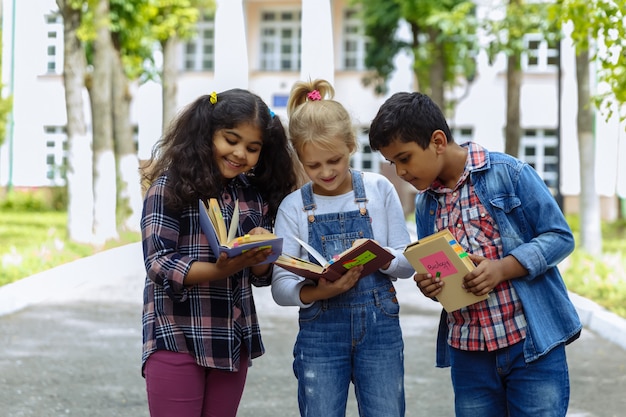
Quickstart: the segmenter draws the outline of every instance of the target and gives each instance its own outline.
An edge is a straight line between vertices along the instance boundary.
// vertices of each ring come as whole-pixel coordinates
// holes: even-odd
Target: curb
[[[137,299],[137,291],[143,289],[145,271],[143,263],[141,242],[137,242],[98,253],[94,255],[63,264],[12,283],[0,286],[0,316],[10,314],[35,304],[46,302],[57,302],[70,301],[79,297],[83,299],[99,299],[120,300],[133,299],[140,303],[142,299],[140,291]],[[128,291],[121,291],[121,297],[105,290],[111,286],[128,285]]]
[[[569,292],[569,296],[575,306],[581,320],[583,327],[596,333],[626,350],[626,320],[602,307],[596,303],[577,294]]]

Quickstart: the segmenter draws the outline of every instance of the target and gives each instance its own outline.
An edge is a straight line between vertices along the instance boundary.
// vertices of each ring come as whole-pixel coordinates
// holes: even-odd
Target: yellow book
[[[207,211],[211,222],[214,227],[217,234],[218,240],[220,244],[225,243],[229,240],[227,235],[225,223],[223,218],[219,204],[215,198],[211,198],[209,201],[209,207]],[[238,211],[238,201],[236,204],[235,211]],[[235,221],[231,221],[231,226],[236,224]]]
[[[210,247],[215,257],[224,252],[230,257],[239,255],[246,251],[259,247],[263,249],[272,248],[272,254],[262,263],[267,263],[274,262],[282,252],[283,239],[278,237],[272,233],[237,236],[239,221],[239,214],[238,201],[236,201],[230,228],[227,229],[219,204],[216,199],[212,198],[207,204],[199,199],[199,217],[201,229],[207,238]]]
[[[447,312],[451,312],[486,299],[489,295],[477,296],[462,289],[463,277],[476,267],[467,254],[448,229],[444,229],[436,233],[419,240],[407,246],[403,254],[418,273],[430,273],[434,276],[439,276],[445,284],[437,298]]]

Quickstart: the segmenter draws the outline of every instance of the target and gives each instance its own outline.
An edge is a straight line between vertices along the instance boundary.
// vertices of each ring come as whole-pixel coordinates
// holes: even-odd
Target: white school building
[[[288,92],[295,81],[310,78],[326,78],[335,85],[336,97],[351,113],[362,145],[353,159],[354,168],[384,172],[396,184],[406,206],[411,206],[412,190],[396,178],[395,173],[368,145],[367,128],[379,107],[391,93],[413,90],[410,57],[399,55],[388,96],[378,96],[362,85],[366,39],[363,35],[363,25],[348,0],[218,0],[215,19],[201,19],[195,39],[180,44],[178,52],[178,80],[177,103],[180,108],[200,95],[233,87],[247,88],[261,96],[285,123]],[[60,168],[64,164],[66,111],[63,87],[63,23],[54,0],[2,0],[3,53],[2,60],[3,93],[13,95],[12,123],[0,151],[0,187],[30,188],[65,185]],[[566,212],[576,211],[580,186],[576,120],[577,105],[574,52],[569,38],[563,41],[561,47],[562,78],[560,140],[558,134],[558,51],[534,33],[524,37],[530,52],[523,57],[523,76],[521,96],[521,126],[523,134],[518,156],[532,164],[550,187],[559,187],[558,167],[560,161],[560,191],[564,198]],[[490,66],[485,55],[480,54],[476,78],[469,87],[453,93],[462,98],[449,121],[457,142],[473,140],[492,150],[503,150],[506,119],[506,60],[503,55]],[[614,219],[618,214],[618,199],[626,198],[626,127],[615,116],[608,121],[598,112],[594,124],[597,152],[596,172],[597,190],[602,198],[603,218]],[[161,86],[154,81],[135,87],[131,115],[137,134],[139,159],[146,159],[161,133]],[[479,15],[493,5],[483,0],[476,3]]]

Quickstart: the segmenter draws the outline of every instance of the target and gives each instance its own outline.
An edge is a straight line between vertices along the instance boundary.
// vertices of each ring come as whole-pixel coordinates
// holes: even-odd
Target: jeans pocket
[[[299,313],[299,321],[302,322],[315,321],[320,315],[322,310],[321,306],[321,302],[317,301],[314,304],[307,308],[300,308]]]
[[[394,297],[387,297],[381,300],[380,304],[380,308],[383,313],[387,316],[394,318],[399,318],[400,307],[398,302],[397,297],[393,296]]]

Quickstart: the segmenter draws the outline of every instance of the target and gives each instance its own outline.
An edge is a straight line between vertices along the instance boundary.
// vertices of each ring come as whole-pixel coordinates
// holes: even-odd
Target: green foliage
[[[128,233],[122,234],[119,240],[107,242],[103,248],[96,248],[89,245],[75,243],[68,241],[66,231],[67,213],[63,211],[41,211],[10,209],[0,209],[0,271],[0,285],[7,284],[31,275],[80,258],[91,255],[101,250],[108,249],[130,243],[139,241],[140,237],[138,233]]]
[[[426,23],[428,27],[436,27],[438,32],[437,41],[433,46],[443,51],[444,61],[449,64],[444,68],[446,73],[445,78],[449,87],[457,85],[460,78],[472,81],[476,75],[477,70],[475,58],[479,50],[476,33],[479,23],[475,15],[475,5],[471,1],[455,2],[448,1],[446,9],[435,11],[427,18]],[[449,107],[454,108],[454,103]]]
[[[414,57],[414,71],[419,82],[420,90],[429,91],[430,72],[435,62],[444,62],[444,80],[448,88],[452,87],[461,79],[473,79],[476,71],[475,57],[478,51],[475,34],[478,27],[474,12],[474,2],[461,0],[426,0],[417,2],[412,0],[352,0],[351,4],[359,7],[365,26],[365,33],[368,38],[368,46],[365,64],[369,69],[373,69],[376,73],[368,75],[364,81],[366,85],[373,84],[377,93],[383,93],[387,91],[386,83],[394,69],[392,61],[399,50],[408,49]],[[401,18],[408,23],[412,32],[412,39],[407,42],[398,41],[395,36]]]
[[[562,270],[565,282],[569,290],[592,300],[600,305],[626,319],[626,259],[624,255],[626,249],[623,238],[619,245],[615,245],[614,241],[612,246],[622,246],[619,251],[613,252],[606,250],[600,258],[596,258],[582,251],[575,251],[566,262],[566,267]]]
[[[52,211],[66,210],[67,206],[67,191],[65,187],[40,187],[40,188],[21,190],[14,190],[0,200],[0,210],[15,210],[29,212]]]
[[[524,40],[524,35],[530,33],[540,33],[549,42],[553,42],[561,36],[552,21],[548,19],[549,11],[548,6],[544,3],[536,2],[528,3],[521,1],[509,1],[508,4],[502,6],[502,10],[494,9],[491,13],[498,13],[505,16],[501,19],[497,18],[487,18],[481,22],[481,26],[489,38],[489,42],[486,51],[492,64],[499,52],[508,55],[519,55],[527,49]]]
[[[393,59],[400,50],[408,45],[395,39],[395,34],[401,15],[401,9],[397,1],[379,0],[357,1],[352,0],[353,5],[362,4],[360,14],[365,26],[365,34],[368,38],[365,62],[366,67],[377,70],[365,76],[363,80],[365,86],[373,86],[376,93],[383,94],[387,91],[386,83],[395,69]]]
[[[4,142],[6,137],[7,127],[7,118],[9,114],[12,110],[12,97],[10,96],[8,97],[0,97],[0,146],[2,146]],[[0,42],[0,74],[2,71],[2,49],[3,47],[2,42]],[[2,28],[0,24],[0,36],[2,33]]]
[[[151,23],[154,37],[157,41],[162,42],[170,38],[175,37],[182,39],[189,39],[195,34],[196,24],[201,12],[212,14],[215,10],[215,0],[152,0],[151,3],[154,8],[154,12]]]
[[[564,263],[561,269],[564,279],[569,290],[592,300],[598,304],[619,315],[626,318],[626,220],[622,219],[610,223],[606,222],[602,223],[603,251],[602,256],[594,257],[580,249],[576,249]],[[567,220],[577,240],[580,232],[580,220],[578,216],[568,215]]]
[[[555,19],[559,27],[565,27],[568,23],[572,26],[571,37],[577,51],[589,50],[592,54],[591,60],[598,63],[597,76],[597,83],[601,84],[605,83],[608,91],[602,91],[594,97],[594,102],[597,108],[604,111],[607,119],[611,117],[615,108],[620,109],[620,120],[626,120],[626,54],[626,6],[624,0],[559,0],[550,5],[550,19]]]
[[[4,98],[0,97],[0,146],[2,146],[5,140],[7,132],[7,122],[9,113],[12,111],[13,103],[12,96]]]
[[[158,72],[153,59],[154,46],[176,36],[182,40],[194,37],[198,20],[201,14],[213,15],[215,11],[215,0],[110,0],[110,10],[107,22],[97,22],[108,25],[111,32],[115,49],[120,53],[126,74],[130,80],[140,79],[144,81],[155,77]],[[81,27],[78,32],[80,38],[85,44],[88,62],[92,62],[93,50],[92,44],[95,39],[97,25],[94,21],[93,11],[95,6],[94,0],[74,0],[74,8],[83,10]]]

